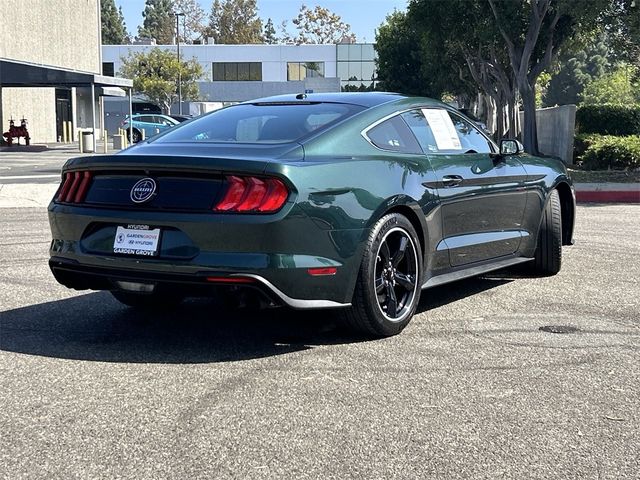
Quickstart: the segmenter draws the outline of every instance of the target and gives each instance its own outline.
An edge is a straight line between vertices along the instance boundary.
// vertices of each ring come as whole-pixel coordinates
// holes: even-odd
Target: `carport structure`
[[[6,87],[32,88],[43,88],[47,87],[60,88],[91,88],[91,126],[93,133],[93,151],[97,151],[96,144],[97,140],[96,131],[96,96],[100,97],[100,107],[102,118],[102,125],[104,125],[104,111],[102,97],[107,96],[117,96],[122,97],[129,96],[129,113],[130,119],[132,114],[132,95],[133,81],[129,79],[105,76],[92,73],[26,62],[10,59],[0,58],[0,122],[3,117],[2,106],[2,89]],[[129,135],[132,139],[132,122],[129,122],[130,127]]]

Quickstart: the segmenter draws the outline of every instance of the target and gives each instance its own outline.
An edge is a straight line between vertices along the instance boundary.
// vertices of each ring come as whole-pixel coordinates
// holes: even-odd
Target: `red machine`
[[[8,146],[12,146],[14,137],[16,138],[19,146],[20,144],[20,136],[25,138],[26,145],[30,145],[30,137],[27,128],[27,120],[23,118],[21,121],[20,126],[15,126],[15,123],[13,119],[10,119],[9,127],[9,131],[5,132],[3,135],[6,139]]]

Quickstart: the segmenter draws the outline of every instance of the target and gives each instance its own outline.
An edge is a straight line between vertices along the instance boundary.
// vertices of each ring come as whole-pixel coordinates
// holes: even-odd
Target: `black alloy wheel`
[[[413,298],[416,294],[418,265],[415,247],[408,233],[399,226],[388,231],[379,246],[376,261],[374,281],[378,306],[382,314],[392,322],[401,321],[413,303]]]
[[[358,331],[375,336],[390,336],[401,332],[412,318],[418,303],[421,290],[422,268],[420,244],[414,228],[408,218],[393,212],[381,218],[372,229],[358,279],[351,308],[343,312],[349,326]]]
[[[136,143],[140,142],[142,138],[141,133],[137,129],[133,129],[133,141],[131,140],[130,131],[131,130],[127,129],[127,138],[129,141],[129,143]]]

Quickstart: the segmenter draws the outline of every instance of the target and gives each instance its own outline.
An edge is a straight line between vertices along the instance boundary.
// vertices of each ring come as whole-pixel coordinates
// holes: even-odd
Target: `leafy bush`
[[[595,79],[586,85],[581,95],[583,104],[609,104],[626,105],[633,104],[640,100],[640,83],[634,80],[638,73],[638,67],[623,63],[616,66],[616,68],[611,72]]]
[[[621,137],[592,135],[581,140],[585,148],[582,158],[583,163],[586,169],[593,170],[613,169],[617,170],[632,169],[640,168],[640,136],[636,135]]]
[[[616,105],[606,104],[604,105],[584,105],[578,108],[576,116],[577,130],[580,134],[625,135],[640,135],[640,105]]]
[[[599,139],[602,137],[598,134],[576,134],[574,138],[574,153],[573,157],[575,161],[581,161],[584,154],[589,147]]]

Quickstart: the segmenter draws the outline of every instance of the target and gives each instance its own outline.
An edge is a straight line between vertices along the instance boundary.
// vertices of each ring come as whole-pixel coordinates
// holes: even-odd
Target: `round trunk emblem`
[[[145,202],[149,200],[155,195],[156,189],[156,183],[153,179],[149,178],[145,178],[140,180],[133,186],[131,190],[130,195],[131,200],[135,203],[141,203]]]

